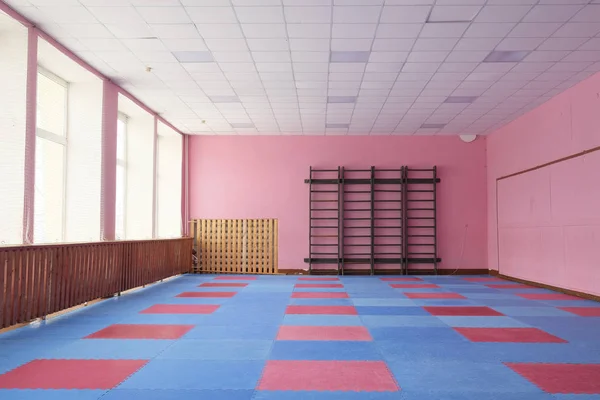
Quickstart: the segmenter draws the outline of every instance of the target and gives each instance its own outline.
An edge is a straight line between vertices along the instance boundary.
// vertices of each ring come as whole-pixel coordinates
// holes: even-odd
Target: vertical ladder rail
[[[437,259],[438,255],[437,250],[437,167],[433,165],[433,226],[433,245],[434,269],[436,276],[438,272]]]
[[[370,274],[374,276],[375,251],[375,167],[371,165],[370,194],[371,198],[370,205],[371,210],[370,211],[371,224],[370,235],[371,244],[370,265]]]
[[[407,219],[406,211],[407,207],[406,196],[407,196],[406,191],[407,178],[406,173],[406,167],[402,166],[400,171],[401,179],[400,187],[401,195],[400,207],[401,211],[401,254],[401,274],[406,276],[407,272],[407,244],[408,240],[407,235]]]
[[[312,203],[313,183],[312,185],[313,171],[312,166],[310,166],[309,173],[309,275],[312,274]]]
[[[344,226],[343,222],[344,214],[344,178],[345,174],[344,171],[344,167],[338,167],[339,171],[338,176],[339,180],[338,189],[338,259],[338,274],[344,275]]]

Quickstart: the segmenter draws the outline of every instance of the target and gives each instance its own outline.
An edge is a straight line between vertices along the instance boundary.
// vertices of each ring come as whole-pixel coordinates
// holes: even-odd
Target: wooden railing
[[[278,274],[278,221],[274,219],[212,220],[203,219],[190,221],[190,231],[194,238],[194,248],[197,253],[198,263],[193,270],[199,273],[225,273],[248,274]]]
[[[67,244],[0,247],[0,328],[26,322],[97,299],[112,296],[121,292],[179,274],[190,272],[192,264],[192,238]]]

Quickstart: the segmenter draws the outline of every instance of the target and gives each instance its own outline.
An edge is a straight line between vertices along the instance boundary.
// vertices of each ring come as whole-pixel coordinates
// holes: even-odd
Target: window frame
[[[127,236],[127,192],[127,178],[128,174],[127,171],[128,167],[127,156],[127,140],[128,126],[129,116],[122,112],[118,110],[117,125],[120,120],[123,124],[124,128],[123,147],[124,159],[120,159],[117,154],[116,160],[117,168],[121,167],[124,169],[123,186],[124,186],[122,203],[123,201],[123,235],[124,237],[119,240],[126,240]],[[116,189],[115,192],[116,195]],[[116,212],[115,215],[116,218]],[[115,234],[116,237],[116,231]]]
[[[69,83],[55,74],[38,64],[37,69],[37,74],[41,75],[65,88],[64,111],[64,125],[63,136],[61,136],[38,127],[36,122],[36,139],[38,137],[63,146],[63,169],[62,173],[63,185],[63,191],[62,196],[63,200],[62,205],[62,225],[60,242],[65,242],[67,223],[67,200],[66,202],[68,179],[67,181],[68,169],[67,165],[68,161],[68,144],[69,122],[69,112],[68,108],[69,100]],[[36,92],[36,99],[38,95]],[[37,100],[36,102],[36,109],[37,107]]]

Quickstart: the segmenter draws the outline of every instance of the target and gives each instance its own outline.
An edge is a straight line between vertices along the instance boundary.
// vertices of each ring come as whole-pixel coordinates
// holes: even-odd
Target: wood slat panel
[[[277,245],[278,241],[277,234],[277,219],[204,220],[192,220],[189,226],[197,228],[190,231],[195,235],[193,242],[197,244],[198,265],[193,272],[206,273],[221,273],[274,274],[278,272],[277,265]]]

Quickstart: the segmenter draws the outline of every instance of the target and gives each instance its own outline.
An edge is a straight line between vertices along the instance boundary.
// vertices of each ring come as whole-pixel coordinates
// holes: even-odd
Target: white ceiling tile
[[[484,38],[493,37],[498,38],[505,37],[512,30],[516,23],[501,22],[495,23],[472,23],[466,31],[463,37],[470,38]]]
[[[590,62],[558,62],[551,67],[547,69],[549,73],[550,72],[579,72],[584,70],[594,63]]]
[[[500,43],[501,39],[499,38],[461,38],[458,42],[453,52],[474,51],[484,51],[488,52],[492,50]]]
[[[329,24],[287,24],[287,33],[290,38],[327,38],[331,37],[331,28]],[[285,34],[285,29],[283,31]]]
[[[258,7],[235,7],[234,10],[240,23],[245,24],[258,24],[262,23],[267,24],[272,23],[276,24],[285,22],[284,19],[282,7],[256,6]]]
[[[438,71],[441,72],[471,72],[477,67],[478,63],[464,63],[460,62],[454,63],[444,62],[440,67]]]
[[[467,29],[469,25],[468,23],[425,23],[423,29],[420,34],[420,38],[444,38],[461,37]]]
[[[454,22],[468,22],[472,21],[481,9],[481,5],[448,5],[450,6],[439,5],[438,1],[430,13],[428,20],[430,22],[439,22],[443,23]],[[468,4],[464,1],[456,4]]]
[[[580,5],[536,5],[531,10],[523,19],[523,22],[566,22],[578,12],[583,7]]]
[[[257,62],[291,62],[291,59],[289,51],[261,51],[257,52],[252,52],[251,55],[253,59]]]
[[[502,40],[494,50],[501,51],[530,51],[536,49],[545,39],[540,37],[534,38],[516,38],[512,37]]]
[[[505,73],[513,69],[517,63],[504,62],[494,63],[486,63],[488,62],[479,64],[475,69],[474,72],[501,72]]]
[[[231,39],[241,39],[244,37],[239,24],[196,24],[197,29],[200,35],[204,38]]]
[[[559,61],[567,55],[569,51],[532,51],[529,55],[525,57],[524,62],[540,62]]]
[[[144,63],[174,63],[178,62],[172,53],[167,51],[160,52],[136,52],[136,56]]]
[[[278,39],[247,39],[248,46],[252,52],[270,52],[289,51],[289,42],[283,38]]]
[[[169,51],[204,51],[208,50],[205,41],[202,39],[163,39],[162,42],[166,47]]]
[[[383,7],[371,6],[358,7],[352,6],[333,6],[333,23],[377,23],[379,20],[380,12]]]
[[[600,38],[592,38],[579,47],[578,50],[589,51],[593,51],[600,50]],[[575,42],[570,42],[571,45],[575,44]],[[573,40],[578,40],[576,39],[570,39]]]
[[[520,23],[515,26],[508,36],[511,37],[524,38],[547,37],[551,35],[561,27],[563,23],[557,22],[523,22],[525,23]]]
[[[364,72],[365,70],[365,63],[332,63],[328,65],[329,67],[329,71],[332,72]]]
[[[78,6],[64,6],[56,5],[54,6],[39,6],[38,9],[45,18],[49,18],[54,22],[61,24],[69,24],[73,23],[78,24],[92,24],[100,22],[95,16],[84,7],[80,5]]]
[[[374,52],[383,52],[387,51],[396,52],[410,51],[415,41],[414,39],[375,39],[373,43],[372,50]]]
[[[553,35],[555,37],[591,37],[595,36],[600,33],[600,22],[567,22],[560,27]]]
[[[208,38],[205,39],[206,45],[211,51],[216,52],[232,52],[247,51],[248,49],[245,39],[220,39]],[[248,41],[249,45],[253,40],[271,40],[269,39],[252,39]]]
[[[524,63],[519,63],[510,71],[515,72],[543,72],[552,66],[555,62],[526,62],[528,63],[522,62]]]
[[[496,6],[486,5],[481,10],[475,19],[475,22],[511,22],[515,23],[520,21],[527,14],[531,8],[531,6],[523,5],[516,5]]]
[[[288,7],[284,7],[285,20],[288,24],[293,23],[301,24],[306,23],[322,23],[326,24],[331,23],[331,7],[312,7],[308,6],[298,7]]]
[[[246,51],[240,52],[212,52],[213,57],[215,61],[220,62],[252,62],[251,52]]]
[[[150,37],[154,36],[148,24],[131,24],[107,24],[104,26],[95,24],[83,25],[69,25],[70,32],[76,37],[93,37],[89,36],[101,28],[102,31],[106,33],[104,37],[131,38]],[[76,26],[80,26],[79,33],[76,29],[72,29]]]
[[[421,30],[427,24],[412,24],[406,23],[404,24],[379,24],[376,34],[376,38],[414,38],[418,37]]]
[[[80,41],[87,49],[94,51],[129,51],[118,39],[110,38],[103,38],[99,39],[93,38],[81,38]]]
[[[408,62],[406,63],[405,63],[402,69],[403,72],[436,72],[441,63],[422,63],[424,62],[414,63]]]
[[[366,67],[365,72],[399,72],[402,68],[403,62],[389,63],[379,63],[369,62]],[[332,64],[332,68],[333,66],[335,64]]]
[[[596,0],[595,0],[593,4],[588,5],[582,8],[571,20],[571,22],[596,22],[600,21],[600,3]]]
[[[330,39],[309,39],[289,38],[289,44],[291,51],[296,52],[311,51],[315,51],[324,52],[330,50]]]
[[[134,52],[142,52],[163,51],[167,51],[167,49],[163,43],[157,39],[150,38],[146,39],[122,39],[122,43]]]
[[[329,76],[329,81],[348,82],[358,82],[362,81],[363,75],[363,73],[330,73]]]
[[[537,50],[575,50],[584,43],[588,39],[584,38],[549,38],[542,43]]]
[[[329,63],[293,63],[293,68],[294,72],[325,72],[329,71]],[[335,65],[342,65],[342,63],[331,64],[332,68]],[[352,64],[355,65],[357,64]]]
[[[445,60],[449,53],[448,51],[412,51],[409,55],[407,59],[408,62],[440,62]]]
[[[329,62],[330,52],[310,51],[305,52],[301,51],[292,51],[291,54],[292,60],[294,63],[298,62]]]
[[[375,32],[377,28],[377,24],[333,24],[332,33],[332,38],[372,38],[375,36]]]
[[[183,7],[137,7],[136,10],[146,22],[159,24],[166,23],[190,23],[191,21],[186,11]],[[124,11],[117,11],[118,13],[122,13]],[[103,7],[98,7],[98,9],[105,8]],[[122,9],[124,7],[118,7]]]
[[[416,41],[412,50],[415,51],[447,51],[452,50],[458,41],[458,39],[454,38],[420,38],[416,40]]]
[[[380,23],[425,23],[430,12],[431,7],[427,6],[420,6],[416,5],[414,6],[384,6],[381,16]],[[379,7],[376,7],[379,11]]]
[[[392,52],[376,51],[372,51],[369,58],[369,62],[375,63],[398,62],[403,62],[407,59],[408,55],[408,51],[402,52]]]
[[[366,72],[363,78],[363,82],[365,81],[378,82],[393,82],[395,81],[398,74],[394,72],[390,73],[372,72]]]
[[[200,37],[195,25],[190,23],[191,24],[154,24],[150,25],[151,29],[155,33],[157,37],[162,38],[174,39],[185,38],[194,38],[199,39]]]
[[[235,6],[264,6],[281,5],[281,0],[231,0],[231,3]],[[230,0],[222,0],[226,2]]]
[[[257,38],[287,38],[286,26],[283,24],[242,24],[242,29],[245,37],[250,39]]]
[[[373,40],[371,39],[355,39],[351,40],[343,39],[331,39],[331,51],[370,51]]]
[[[570,53],[562,59],[557,60],[555,61],[578,62],[596,62],[600,61],[600,51],[579,51],[579,50]],[[568,53],[567,51],[562,53]]]
[[[188,13],[193,22],[197,23],[216,24],[222,23],[227,24],[237,23],[238,21],[232,7],[185,7]]]
[[[290,63],[258,63],[257,61],[256,65],[256,69],[260,72],[292,72],[292,64]]]

